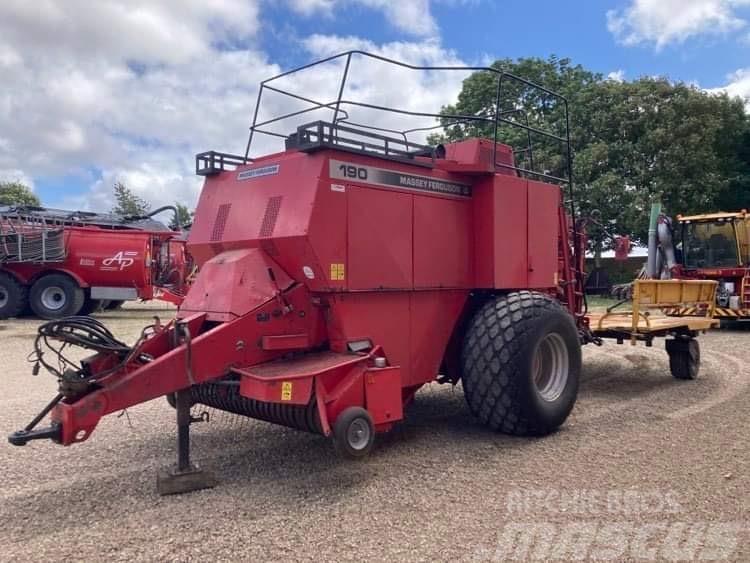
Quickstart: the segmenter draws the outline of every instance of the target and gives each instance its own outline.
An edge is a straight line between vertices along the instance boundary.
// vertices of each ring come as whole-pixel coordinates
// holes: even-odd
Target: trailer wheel
[[[563,423],[571,411],[575,403],[581,366],[581,352],[578,331],[570,314],[555,300],[545,295],[527,291],[523,291],[492,299],[483,305],[474,315],[468,326],[462,350],[463,371],[462,378],[465,396],[471,412],[484,424],[494,430],[516,435],[542,435],[550,433]]]
[[[73,279],[63,274],[50,274],[44,276],[35,282],[31,288],[30,295],[30,304],[32,309],[37,316],[44,319],[54,319],[77,315],[84,306],[85,294]]]
[[[674,378],[684,380],[692,380],[698,377],[700,366],[700,349],[698,341],[692,337],[688,339],[673,339],[665,341],[665,345],[669,358],[670,372]]]
[[[16,280],[16,278],[9,274],[0,272],[0,319],[4,319],[19,316],[23,311],[27,302],[28,292],[27,287]]]
[[[86,298],[82,307],[78,314],[81,315],[89,315],[96,312],[103,310],[103,301],[96,299]]]
[[[360,407],[349,407],[339,414],[333,426],[333,439],[335,448],[340,455],[351,458],[358,458],[366,456],[371,449],[375,438],[375,431],[371,416],[366,410]]]

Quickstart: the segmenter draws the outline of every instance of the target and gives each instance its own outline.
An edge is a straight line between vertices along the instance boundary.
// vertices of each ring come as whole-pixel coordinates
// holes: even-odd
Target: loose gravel
[[[106,417],[88,442],[66,448],[42,441],[21,448],[0,444],[0,560],[218,560],[377,560],[442,561],[608,557],[614,560],[697,558],[715,554],[734,561],[750,561],[750,485],[748,481],[750,393],[750,332],[721,330],[701,336],[703,363],[700,379],[690,382],[672,380],[661,341],[652,348],[607,343],[601,348],[586,346],[579,400],[563,429],[541,440],[516,438],[490,433],[471,418],[460,387],[430,385],[421,390],[404,423],[380,438],[370,458],[355,462],[339,460],[325,438],[221,413],[192,428],[194,460],[213,471],[221,482],[216,488],[180,496],[158,497],[155,486],[156,471],[175,460],[174,411],[161,399]],[[55,378],[42,374],[33,378],[27,359],[38,320],[0,321],[0,360],[6,385],[0,400],[0,426],[6,434],[25,425],[55,392]],[[173,311],[153,306],[131,305],[120,311],[97,315],[119,336],[132,342],[154,313],[168,318]],[[529,530],[540,532],[523,551]]]

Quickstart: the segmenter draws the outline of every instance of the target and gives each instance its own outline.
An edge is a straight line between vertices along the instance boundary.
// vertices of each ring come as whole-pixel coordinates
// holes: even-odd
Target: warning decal
[[[281,391],[281,401],[291,401],[292,397],[292,390],[293,386],[292,382],[286,381],[282,382]]]
[[[343,263],[331,263],[330,270],[330,279],[333,281],[341,281],[345,280],[345,267]]]

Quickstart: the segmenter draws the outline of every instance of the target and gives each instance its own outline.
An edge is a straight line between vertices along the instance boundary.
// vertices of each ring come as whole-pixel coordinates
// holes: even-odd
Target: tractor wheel
[[[366,410],[360,407],[349,407],[339,414],[333,426],[333,439],[335,448],[340,455],[350,458],[358,458],[366,456],[371,449],[375,438],[375,431],[371,416]]]
[[[676,339],[666,340],[665,344],[669,359],[670,370],[673,377],[677,379],[686,380],[694,380],[698,375],[700,367],[700,349],[698,341],[692,337],[688,339]]]
[[[571,315],[555,300],[543,294],[525,291],[491,299],[477,311],[470,322],[465,336],[462,353],[463,369],[462,379],[465,396],[471,411],[483,424],[496,431],[517,435],[543,435],[552,432],[564,422],[575,404],[581,367],[581,351],[578,331]]]
[[[117,310],[121,309],[125,301],[121,300],[110,300],[103,308],[103,310],[111,311],[112,310]]]
[[[85,293],[72,278],[63,274],[50,274],[44,276],[35,282],[31,288],[30,295],[30,304],[33,311],[38,317],[45,319],[56,319],[76,315],[81,311],[85,302]]]
[[[81,315],[89,315],[99,311],[103,310],[103,304],[102,300],[86,298],[83,306],[78,314]]]
[[[18,282],[12,275],[5,273],[0,273],[0,319],[4,319],[19,316],[23,311],[27,302],[28,292],[27,287]]]

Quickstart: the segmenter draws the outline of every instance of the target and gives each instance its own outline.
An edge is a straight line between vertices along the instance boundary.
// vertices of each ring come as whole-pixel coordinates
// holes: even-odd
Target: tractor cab
[[[677,216],[678,226],[675,238],[678,246],[679,277],[690,279],[715,280],[718,284],[716,296],[716,317],[733,320],[750,318],[750,277],[748,268],[750,263],[750,242],[748,232],[750,217],[745,209],[738,212],[725,212],[688,216]]]
[[[686,270],[725,269],[741,268],[749,263],[747,234],[748,218],[746,211],[736,213],[719,213],[689,216],[678,216],[679,232],[677,240],[681,244],[682,256],[682,265]]]

